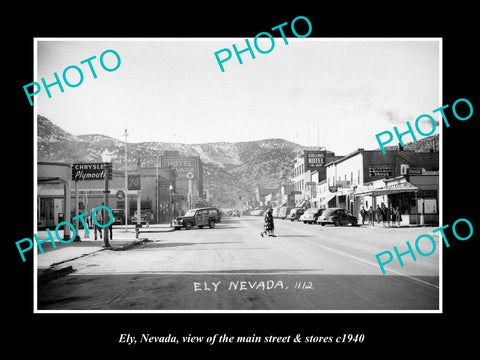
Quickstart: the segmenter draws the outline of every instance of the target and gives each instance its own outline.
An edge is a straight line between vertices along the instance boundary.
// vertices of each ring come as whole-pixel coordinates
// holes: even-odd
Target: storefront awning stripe
[[[327,205],[330,200],[336,196],[336,194],[334,193],[329,193],[324,200],[320,201],[319,204],[322,205]]]
[[[412,185],[410,187],[388,188],[375,189],[363,191],[361,192],[355,193],[355,196],[374,195],[376,196],[387,195],[402,193],[411,192],[417,192],[418,188]]]

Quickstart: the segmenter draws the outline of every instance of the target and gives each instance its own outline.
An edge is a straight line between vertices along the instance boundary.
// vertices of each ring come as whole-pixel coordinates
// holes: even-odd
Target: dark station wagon
[[[220,212],[217,208],[211,207],[202,207],[204,208],[199,208],[187,210],[187,211],[183,216],[179,216],[174,219],[173,225],[177,231],[183,227],[187,230],[189,230],[196,226],[201,229],[205,226],[209,226],[210,228],[214,228],[217,223],[221,222],[221,217]]]

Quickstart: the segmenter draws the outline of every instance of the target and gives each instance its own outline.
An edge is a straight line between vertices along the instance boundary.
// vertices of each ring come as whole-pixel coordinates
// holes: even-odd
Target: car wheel
[[[209,223],[209,227],[213,229],[214,227],[215,229],[215,220],[210,220]]]
[[[185,225],[184,224],[186,230],[191,230],[193,228],[193,224],[189,222],[186,222]]]
[[[334,220],[334,225],[337,226],[341,225],[340,224],[340,221],[337,219]]]
[[[304,225],[305,224],[309,223],[307,221],[303,221]]]
[[[321,226],[325,226],[325,223],[321,223]]]
[[[357,221],[356,220],[352,220],[351,225],[353,226],[357,226]]]

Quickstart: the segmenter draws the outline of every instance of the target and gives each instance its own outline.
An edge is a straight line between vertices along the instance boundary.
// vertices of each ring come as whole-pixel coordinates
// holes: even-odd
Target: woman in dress
[[[268,234],[268,236],[276,237],[274,234],[274,225],[273,214],[273,210],[274,209],[270,208],[266,211],[264,218],[264,229],[260,234],[262,237],[267,234]]]

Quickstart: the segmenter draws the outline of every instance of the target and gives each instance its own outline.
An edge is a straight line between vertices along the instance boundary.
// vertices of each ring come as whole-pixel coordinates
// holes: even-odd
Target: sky
[[[432,110],[441,106],[441,72],[440,43],[438,39],[348,39],[288,38],[288,46],[281,37],[276,39],[273,50],[266,54],[259,53],[252,44],[255,60],[247,51],[241,55],[244,64],[239,64],[232,49],[234,43],[240,51],[246,47],[245,38],[164,39],[37,39],[37,65],[34,82],[44,78],[47,84],[54,82],[54,71],[61,78],[66,66],[75,65],[83,71],[83,82],[77,87],[64,86],[63,94],[57,86],[50,87],[51,99],[43,89],[34,99],[36,112],[74,135],[99,133],[124,141],[124,129],[128,130],[128,143],[154,141],[193,144],[212,142],[237,142],[280,138],[306,146],[325,146],[339,155],[345,155],[359,148],[374,149],[379,147],[374,135],[386,130],[393,131],[393,126],[406,130],[406,120],[413,125],[418,115],[427,114],[440,119]],[[100,55],[111,48],[120,55],[121,63],[117,70],[109,72],[102,68],[99,61]],[[225,48],[231,49],[232,58],[223,64],[225,71],[221,71],[213,53]],[[107,67],[113,68],[117,62],[112,53],[106,53],[104,59]],[[76,83],[80,80],[76,71],[71,69],[67,73],[69,82]],[[94,79],[87,63],[79,63],[93,56],[97,57],[91,61],[97,75]],[[270,41],[266,38],[258,43],[261,49],[269,49]],[[420,126],[427,133],[432,126],[427,123]],[[410,137],[406,136],[404,142],[410,142]]]

